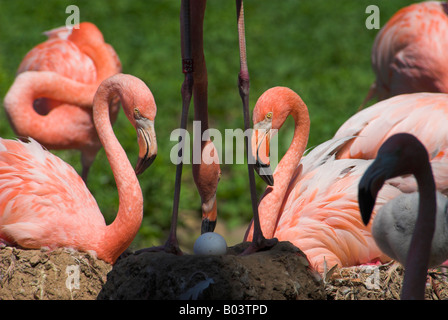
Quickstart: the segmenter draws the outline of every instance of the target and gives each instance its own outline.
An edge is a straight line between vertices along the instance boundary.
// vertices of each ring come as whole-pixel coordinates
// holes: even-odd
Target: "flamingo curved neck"
[[[427,272],[431,249],[432,239],[434,234],[436,219],[436,188],[431,169],[429,163],[421,166],[420,170],[415,173],[419,191],[419,211],[411,241],[405,267],[405,276],[403,282],[402,299],[416,299],[423,300],[425,289]]]
[[[82,119],[90,117],[85,110],[68,106],[59,106],[65,110],[61,110],[55,109],[47,115],[41,115],[36,112],[33,104],[36,99],[43,97],[69,104],[84,107],[90,107],[96,90],[95,86],[89,85],[69,79],[54,72],[46,71],[27,71],[18,75],[15,80],[4,99],[4,105],[9,117],[11,124],[16,132],[22,136],[32,136],[43,145],[53,129],[58,130],[53,124],[56,123],[61,124],[65,123],[70,119]]]
[[[105,227],[98,250],[109,256],[114,260],[130,245],[140,227],[143,216],[143,198],[141,189],[137,178],[133,168],[129,161],[125,152],[114,134],[110,120],[108,103],[115,95],[119,94],[124,109],[126,106],[122,95],[124,90],[120,85],[116,86],[111,82],[112,85],[108,87],[109,90],[98,91],[95,99],[93,108],[95,127],[96,127],[114,176],[117,187],[119,200],[119,208],[115,220],[109,225]]]
[[[277,223],[281,216],[283,204],[284,203],[287,190],[293,175],[299,164],[307,145],[308,141],[310,126],[310,120],[308,110],[304,102],[300,98],[293,107],[290,114],[293,116],[295,124],[293,139],[287,151],[278,164],[274,173],[274,186],[269,186],[263,196],[259,204],[259,211],[261,227],[266,237],[274,237],[274,235]]]
[[[118,56],[114,57],[114,51],[112,47],[104,41],[104,37],[97,28],[92,26],[96,30],[89,30],[89,23],[85,23],[81,30],[87,30],[84,32],[74,32],[69,36],[69,40],[73,42],[80,50],[82,52],[90,58],[95,66],[97,77],[97,86],[105,79],[121,71],[121,66],[118,60]]]
[[[107,43],[100,43],[100,44],[89,46],[85,46],[80,49],[86,54],[86,55],[90,57],[95,66],[97,74],[97,86],[105,79],[119,72],[117,69],[116,63],[113,58],[111,52],[107,47]]]

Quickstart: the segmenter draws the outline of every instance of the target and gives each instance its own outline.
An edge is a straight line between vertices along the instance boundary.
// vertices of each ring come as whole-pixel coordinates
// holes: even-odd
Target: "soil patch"
[[[0,300],[83,300],[106,299],[221,299],[244,300],[256,299],[265,300],[396,300],[400,298],[404,269],[400,264],[392,262],[384,265],[360,266],[345,268],[335,268],[321,275],[310,269],[307,260],[302,252],[288,242],[281,242],[272,249],[247,256],[238,256],[248,243],[239,244],[228,249],[228,254],[221,256],[200,256],[188,254],[177,256],[164,253],[143,253],[138,255],[131,253],[122,256],[113,267],[89,254],[65,249],[51,251],[41,250],[25,250],[9,247],[0,248]],[[448,269],[444,267],[429,270],[426,291],[426,299],[433,300],[448,299]]]
[[[24,250],[12,247],[5,247],[0,249],[0,300],[95,300],[106,281],[108,272],[112,269],[112,266],[88,254],[72,250],[60,249],[52,251],[38,250]]]
[[[309,268],[309,264],[303,252],[288,242],[281,242],[271,249],[246,256],[237,255],[247,247],[248,243],[243,243],[228,249],[228,254],[220,256],[201,255],[190,255],[176,256],[164,253],[144,253],[137,255],[133,254],[119,261],[108,275],[107,281],[99,295],[98,299],[130,299],[183,300],[193,299],[216,300],[248,300],[252,299],[267,300],[283,300],[298,299],[305,300],[326,298],[323,282],[319,274]]]

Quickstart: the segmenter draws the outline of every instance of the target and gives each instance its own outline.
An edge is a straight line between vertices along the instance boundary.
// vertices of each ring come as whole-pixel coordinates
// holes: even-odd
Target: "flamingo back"
[[[370,226],[364,226],[360,216],[357,199],[357,184],[370,161],[354,159],[346,159],[338,160],[332,155],[323,163],[315,157],[312,151],[302,161],[303,170],[299,176],[290,186],[285,199],[281,216],[278,221],[277,228],[274,236],[281,240],[288,240],[305,252],[312,266],[321,273],[324,269],[324,263],[329,267],[337,264],[341,267],[366,263],[376,259],[383,260],[387,258],[378,248],[371,234]],[[390,198],[401,193],[398,188],[387,184],[378,198],[377,207],[381,206]],[[321,165],[315,166],[316,161],[320,161]]]
[[[400,132],[406,132],[414,135],[424,144],[430,155],[431,159],[440,157],[444,158],[448,149],[448,111],[448,95],[441,93],[413,93],[396,96],[377,103],[359,112],[347,120],[337,131],[334,138],[340,138],[350,136],[358,137],[347,143],[337,156],[339,158],[353,158],[374,159],[380,146],[391,136]]]
[[[353,137],[338,138],[332,139],[318,146],[303,157],[299,165],[297,177],[292,179],[285,196],[274,236],[281,241],[290,241],[304,251],[313,268],[320,272],[324,272],[324,265],[331,267],[336,264],[341,267],[370,263],[376,261],[384,262],[391,259],[382,252],[376,244],[371,232],[371,224],[365,226],[362,222],[358,204],[357,189],[359,181],[367,168],[374,160],[368,159],[338,159],[337,154]],[[378,195],[375,207],[373,211],[373,218],[381,207],[389,201],[403,193],[415,192],[418,188],[414,176],[406,176],[396,178],[386,181]],[[436,159],[440,161],[441,173],[446,172],[445,166],[441,166],[445,156]]]
[[[28,52],[20,64],[17,72],[18,74],[27,71],[51,71],[56,72],[64,76],[83,83],[95,83],[97,74],[95,66],[91,58],[84,54],[73,42],[57,38],[55,39],[50,39],[38,45]]]

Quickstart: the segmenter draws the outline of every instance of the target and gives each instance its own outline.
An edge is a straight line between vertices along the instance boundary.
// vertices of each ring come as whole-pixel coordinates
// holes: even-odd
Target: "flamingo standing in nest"
[[[111,46],[105,42],[102,33],[93,23],[83,22],[77,28],[71,29],[64,27],[51,30],[45,33],[49,39],[33,48],[25,57],[18,68],[17,77],[5,97],[4,102],[5,109],[13,129],[18,136],[33,138],[48,149],[77,149],[81,151],[82,175],[83,180],[87,181],[89,170],[101,145],[93,123],[92,110],[93,97],[100,83],[111,75],[121,72],[121,64],[117,55]],[[111,105],[110,117],[113,124],[116,120],[120,105],[116,102]],[[66,91],[61,91],[54,99],[49,97],[52,91],[64,82]],[[69,103],[70,99],[77,103]],[[67,83],[66,79],[73,80]]]
[[[96,92],[93,102],[93,120],[113,172],[117,186],[119,199],[119,208],[115,221],[107,226],[97,204],[81,178],[72,167],[41,147],[35,140],[31,139],[29,143],[11,140],[0,139],[0,243],[34,249],[44,247],[54,248],[61,247],[69,247],[82,251],[94,251],[98,258],[113,264],[120,255],[131,243],[139,229],[143,214],[143,201],[142,192],[136,174],[142,173],[153,161],[157,152],[157,147],[154,129],[154,121],[156,114],[156,106],[152,93],[140,79],[129,75],[117,74],[103,81]],[[110,101],[118,96],[123,106],[124,113],[137,131],[139,150],[139,158],[134,172],[125,152],[114,135],[110,119]],[[71,88],[74,81],[62,77],[58,86],[48,93],[48,98],[58,100],[61,95],[66,94],[66,89]],[[79,101],[70,99],[66,102],[76,105]]]
[[[345,135],[329,140],[316,147],[303,157],[308,139],[310,124],[307,107],[301,98],[292,90],[282,87],[276,87],[266,91],[258,100],[253,112],[254,132],[252,139],[254,156],[263,167],[269,164],[269,142],[272,129],[280,129],[287,117],[291,114],[295,122],[294,136],[290,146],[274,172],[274,186],[268,186],[259,204],[260,221],[263,232],[267,237],[275,237],[279,240],[291,241],[306,254],[312,266],[322,273],[327,268],[337,264],[342,267],[369,263],[375,261],[387,261],[391,259],[379,249],[372,236],[370,227],[363,224],[359,212],[357,196],[357,187],[359,180],[373,159],[345,158],[344,154],[358,143],[362,145],[363,138],[368,146],[372,135],[378,134],[381,141],[385,135],[378,128],[369,135],[365,132],[361,132],[359,137]],[[431,157],[431,161],[439,191],[447,190],[448,169],[445,164],[448,159],[447,127],[443,125],[447,120],[443,95],[435,97],[428,93],[433,99],[432,111],[416,108],[415,114],[408,110],[410,119],[417,118],[428,124],[427,130],[442,130],[435,135],[423,130],[418,134],[433,143],[427,146]],[[416,191],[417,187],[412,177],[391,179],[384,187],[378,198],[374,213],[386,202],[404,192]],[[384,123],[383,129],[390,125],[393,115],[402,115],[396,109],[384,107],[381,111],[383,118],[376,119],[378,124]],[[244,237],[248,240],[252,240],[252,225]],[[412,99],[408,98],[402,105],[408,105]],[[372,107],[360,112],[369,112]],[[359,123],[360,128],[366,123]]]
[[[359,205],[363,222],[367,225],[370,220],[376,197],[386,180],[399,176],[413,174],[418,182],[418,192],[400,195],[390,201],[380,209],[375,218],[372,229],[376,241],[382,250],[405,266],[405,274],[402,292],[402,299],[424,299],[427,271],[428,267],[437,266],[448,258],[447,210],[448,204],[447,197],[437,192],[427,151],[424,145],[413,135],[402,133],[391,136],[383,143],[374,162],[367,169],[359,183]]]
[[[437,92],[448,93],[448,70],[444,70],[448,63],[446,53],[448,49],[448,4],[444,1],[428,1],[420,3],[416,3],[401,9],[387,22],[377,35],[374,42],[371,55],[372,66],[376,76],[376,80],[372,85],[365,99],[362,104],[361,108],[369,101],[375,97],[381,100],[404,93],[423,92]]]
[[[191,99],[194,93],[194,103],[195,119],[201,122],[201,132],[198,138],[203,138],[203,134],[208,128],[207,73],[203,49],[203,24],[206,5],[206,0],[196,1],[182,0],[180,16],[182,60],[182,71],[186,75],[181,89],[182,101],[182,111],[180,128],[185,131],[187,124],[188,112]],[[193,176],[201,198],[202,218],[201,233],[213,231],[216,225],[217,213],[217,207],[216,192],[221,173],[217,151],[209,137],[205,137],[200,143],[201,162],[193,165]],[[243,110],[245,129],[249,129],[249,75],[247,65],[245,38],[243,0],[236,0],[240,58],[240,71],[238,75],[238,86],[243,105]],[[171,226],[167,241],[161,246],[142,249],[135,253],[139,254],[145,252],[164,251],[180,255],[182,252],[179,247],[176,230],[177,226],[182,171],[183,163],[182,144],[179,142],[179,151],[181,159],[176,169],[175,185]],[[276,243],[276,239],[265,239],[261,230],[259,222],[254,173],[254,162],[248,161],[249,180],[256,235],[255,240],[252,244],[243,254],[249,254],[262,248],[271,247]],[[251,146],[245,137],[248,154],[251,154]],[[185,137],[180,136],[179,141],[185,141]]]
[[[193,162],[193,177],[201,198],[202,220],[201,233],[212,232],[215,228],[217,220],[217,206],[216,193],[219,180],[221,176],[218,153],[210,137],[206,135],[209,128],[208,113],[208,80],[206,64],[204,53],[203,38],[203,25],[206,6],[206,0],[194,1],[190,3],[190,27],[191,54],[194,68],[193,75],[193,89],[192,89],[194,109],[194,121],[200,121],[201,126],[201,130],[194,135],[194,142],[193,153],[200,149],[200,163]],[[183,33],[186,32],[186,27],[181,29],[182,39],[184,39]]]

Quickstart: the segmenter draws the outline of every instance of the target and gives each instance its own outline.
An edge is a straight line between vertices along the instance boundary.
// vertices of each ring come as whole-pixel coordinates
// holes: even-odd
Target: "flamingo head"
[[[415,136],[405,133],[399,133],[388,138],[379,149],[376,158],[365,172],[358,185],[358,198],[359,206],[362,218],[365,225],[369,223],[378,193],[386,180],[399,176],[415,173],[415,168],[421,167],[425,163],[429,165],[427,150],[423,145]]]
[[[154,122],[157,110],[154,98],[150,90],[143,81],[136,77],[128,74],[118,73],[102,81],[96,92],[93,103],[93,117],[96,129],[100,132],[106,123],[101,120],[105,117],[110,117],[108,105],[111,105],[113,101],[119,98],[125,115],[136,130],[139,149],[139,154],[137,163],[135,169],[135,174],[140,174],[152,164],[157,154],[157,144],[154,126]],[[103,108],[98,106],[103,104]]]
[[[217,187],[221,177],[221,169],[220,169],[218,153],[212,141],[207,140],[201,142],[201,162],[199,165],[193,166],[193,174],[194,180],[201,198],[202,220],[201,229],[201,233],[212,232],[214,231],[217,221],[217,206],[216,195]]]
[[[251,143],[252,143],[252,154],[255,161],[255,170],[262,180],[272,187],[274,183],[274,180],[271,167],[270,166],[270,141],[273,133],[272,128],[272,117],[273,113],[271,111],[266,113],[265,119],[254,124]]]
[[[157,147],[156,136],[154,126],[154,120],[145,117],[140,113],[141,108],[135,107],[134,110],[134,114],[136,126],[139,149],[139,155],[137,163],[135,169],[136,175],[143,173],[152,163],[156,157],[157,153]]]
[[[272,137],[283,125],[289,115],[292,115],[295,120],[299,120],[299,113],[296,107],[303,103],[300,97],[292,90],[286,87],[273,87],[264,92],[257,101],[253,113],[253,124],[254,122],[252,137],[252,155],[255,160],[255,170],[266,183],[271,186],[275,183],[270,165],[269,155],[270,153],[270,142]]]
[[[136,175],[143,173],[152,163],[156,157],[157,153],[157,142],[154,124],[157,108],[154,98],[150,90],[143,81],[138,78],[128,75],[118,74],[112,77],[123,75],[121,76],[125,76],[123,81],[119,85],[127,86],[128,90],[122,90],[121,99],[124,112],[131,123],[135,128],[137,132],[137,137],[139,149],[139,154],[137,163],[135,169]]]

